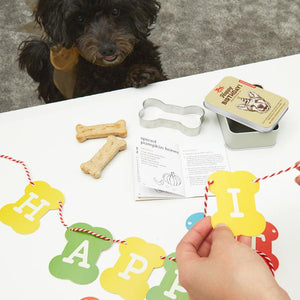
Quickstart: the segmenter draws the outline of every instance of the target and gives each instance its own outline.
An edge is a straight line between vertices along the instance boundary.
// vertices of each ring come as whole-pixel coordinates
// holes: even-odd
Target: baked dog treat
[[[76,137],[79,142],[83,142],[87,140],[87,139],[91,139],[107,137],[111,135],[118,136],[123,138],[127,136],[126,122],[124,120],[120,120],[114,123],[104,124],[95,125],[91,126],[86,126],[79,124],[76,126],[76,130],[77,134]]]
[[[126,141],[124,140],[119,139],[112,135],[108,136],[106,143],[102,146],[102,147],[90,160],[86,162],[81,164],[81,169],[84,173],[89,174],[95,178],[100,178],[101,174],[101,173],[104,168],[112,159],[118,152],[126,149]]]

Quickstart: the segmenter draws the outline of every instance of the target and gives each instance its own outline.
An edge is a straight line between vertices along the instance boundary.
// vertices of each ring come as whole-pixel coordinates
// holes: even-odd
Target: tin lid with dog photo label
[[[205,98],[204,105],[207,108],[215,112],[260,132],[268,132],[272,130],[286,112],[288,108],[288,100],[282,97],[254,85],[230,76],[222,79]]]

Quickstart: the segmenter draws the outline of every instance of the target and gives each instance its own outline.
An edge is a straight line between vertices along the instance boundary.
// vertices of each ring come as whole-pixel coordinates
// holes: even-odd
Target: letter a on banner
[[[105,236],[111,239],[111,241],[107,241],[91,235],[73,231],[67,230],[65,236],[68,242],[63,251],[62,254],[57,256],[52,259],[49,265],[49,271],[54,276],[61,279],[68,279],[75,283],[82,284],[87,284],[93,282],[99,276],[99,270],[96,264],[99,257],[102,251],[108,249],[112,244],[112,236],[110,232],[105,229],[96,227],[95,228],[85,223],[78,223],[71,226],[70,227],[76,228],[83,228]]]
[[[160,247],[154,244],[150,244],[139,238],[132,237],[127,239],[126,238],[127,245],[122,244],[119,246],[120,256],[114,267],[104,270],[100,277],[100,283],[104,289],[112,293],[118,294],[126,300],[141,300],[145,299],[149,286],[147,281],[153,269],[163,266],[163,261],[159,256],[165,256],[164,250]]]

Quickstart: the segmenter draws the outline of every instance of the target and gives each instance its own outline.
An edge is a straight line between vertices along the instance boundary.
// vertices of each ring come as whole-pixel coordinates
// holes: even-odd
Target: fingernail
[[[228,229],[228,225],[227,225],[223,223],[220,223],[216,225],[215,228],[223,227],[227,227]]]

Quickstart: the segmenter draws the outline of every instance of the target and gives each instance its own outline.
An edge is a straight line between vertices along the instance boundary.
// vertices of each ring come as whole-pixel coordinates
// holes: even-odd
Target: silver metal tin
[[[259,87],[259,85],[253,85],[237,78],[231,76],[227,76],[220,81],[209,93],[205,98],[203,103],[205,107],[218,114],[222,115],[257,131],[264,132],[271,132],[276,126],[288,109],[288,100],[280,96]]]
[[[259,147],[267,147],[275,145],[277,137],[279,127],[278,123],[272,131],[268,132],[259,132],[252,129],[244,125],[218,114],[217,115],[220,126],[222,130],[223,136],[226,144],[229,148],[234,149],[254,148]]]

